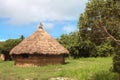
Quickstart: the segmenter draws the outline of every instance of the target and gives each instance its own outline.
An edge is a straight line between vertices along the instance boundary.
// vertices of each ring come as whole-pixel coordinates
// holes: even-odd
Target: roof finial
[[[39,29],[43,29],[43,24],[41,23],[40,22]]]

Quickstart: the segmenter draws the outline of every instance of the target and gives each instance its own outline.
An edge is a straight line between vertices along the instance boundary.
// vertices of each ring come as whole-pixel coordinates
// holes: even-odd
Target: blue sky
[[[18,38],[22,35],[24,35],[26,37],[30,36],[34,31],[36,31],[40,22],[44,25],[43,28],[51,35],[55,38],[61,37],[59,36],[62,34],[64,34],[69,33],[73,31],[77,30],[77,24],[80,14],[84,12],[85,7],[86,3],[89,0],[0,0],[0,41],[5,40],[12,38]]]

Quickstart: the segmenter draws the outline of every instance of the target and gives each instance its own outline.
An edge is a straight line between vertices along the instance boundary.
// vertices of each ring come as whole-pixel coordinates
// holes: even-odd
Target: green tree
[[[120,37],[120,1],[118,0],[90,0],[87,4],[86,8],[84,13],[82,14],[81,15],[79,19],[78,26],[79,24],[79,30],[81,37],[83,41],[85,40],[89,40],[93,43],[95,43],[98,47],[99,45],[98,50],[103,48],[101,47],[103,46],[102,44],[108,40],[112,39],[111,43],[115,43],[113,44],[115,51],[116,55],[115,56],[113,59],[113,70],[118,73],[120,74],[120,53],[119,49],[120,45],[120,39],[119,41]],[[111,45],[106,45],[109,46]]]
[[[57,39],[59,42],[60,43],[66,48],[68,49],[72,57],[73,56],[75,59],[79,53],[79,39],[80,39],[78,35],[79,35],[77,31],[76,32],[72,32],[68,34],[65,34],[61,35],[61,37]]]
[[[96,53],[96,45],[89,40],[83,40],[85,41],[80,41],[79,50],[79,55],[83,57],[89,57],[91,56],[94,57],[92,56],[96,57],[99,55],[93,55],[93,53]]]
[[[9,39],[7,40],[2,44],[1,49],[1,53],[5,54],[11,52],[9,51],[23,40],[21,39]]]
[[[69,50],[71,56],[75,58],[84,57],[90,57],[93,52],[96,53],[95,51],[96,51],[94,47],[96,46],[90,42],[92,41],[88,40],[84,41],[82,41],[80,35],[79,37],[79,33],[77,32],[73,32],[69,34],[65,34],[61,35],[62,36],[58,39],[57,39],[63,46]]]
[[[96,47],[96,51],[97,49],[96,54],[101,57],[105,57],[110,56],[114,54],[114,47],[112,47],[112,44],[111,46],[109,42],[105,42],[100,45]]]
[[[21,35],[20,39],[24,40],[26,38],[22,35]]]
[[[0,41],[0,55],[2,52],[2,50],[4,42],[3,40],[1,43]]]
[[[11,58],[9,54],[10,50],[22,41],[22,39],[20,38],[18,39],[9,39],[4,42],[0,43],[0,53],[3,54],[4,54],[5,58],[5,60],[11,60]]]
[[[102,26],[106,27],[110,34],[119,39],[120,37],[120,35],[117,34],[120,34],[120,30],[119,25],[120,25],[120,21],[119,17],[120,13],[119,11],[120,11],[118,4],[117,6],[118,2],[115,3],[115,1],[109,0],[90,0],[87,5],[86,8],[85,12],[82,14],[81,15],[79,19],[78,26],[79,24],[79,28],[81,35],[81,36],[84,40],[88,39],[95,43],[99,45],[100,44],[106,40],[106,38],[109,38],[109,36],[105,34],[102,27],[104,27]]]

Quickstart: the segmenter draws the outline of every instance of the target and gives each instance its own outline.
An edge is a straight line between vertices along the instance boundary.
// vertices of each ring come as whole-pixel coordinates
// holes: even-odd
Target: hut
[[[4,54],[0,53],[0,60],[4,61],[8,61],[12,60],[10,55],[8,54],[10,53],[6,53]]]
[[[0,60],[5,61],[10,61],[11,60],[11,56],[9,54],[9,50],[7,49],[8,50],[3,49],[6,48],[6,41],[0,41]]]
[[[60,44],[43,29],[42,24],[40,24],[38,30],[34,32],[31,36],[25,39],[11,50],[10,53],[10,54],[15,62],[15,65],[20,66],[42,66],[50,64],[64,64],[65,62],[65,56],[69,54],[69,51],[66,49]]]
[[[4,54],[0,54],[0,60],[5,61],[5,55]]]

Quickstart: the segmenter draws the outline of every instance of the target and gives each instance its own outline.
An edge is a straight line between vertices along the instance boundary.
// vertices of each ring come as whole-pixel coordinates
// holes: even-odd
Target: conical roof
[[[43,30],[42,26],[39,26],[39,29],[31,35],[31,36],[24,40],[16,46],[10,51],[10,55],[15,54],[26,54],[24,53],[29,54],[47,54],[51,55],[55,54],[56,55],[63,54],[67,54],[70,52],[62,46],[62,45],[57,42],[57,40],[56,40],[52,37],[44,30]]]

